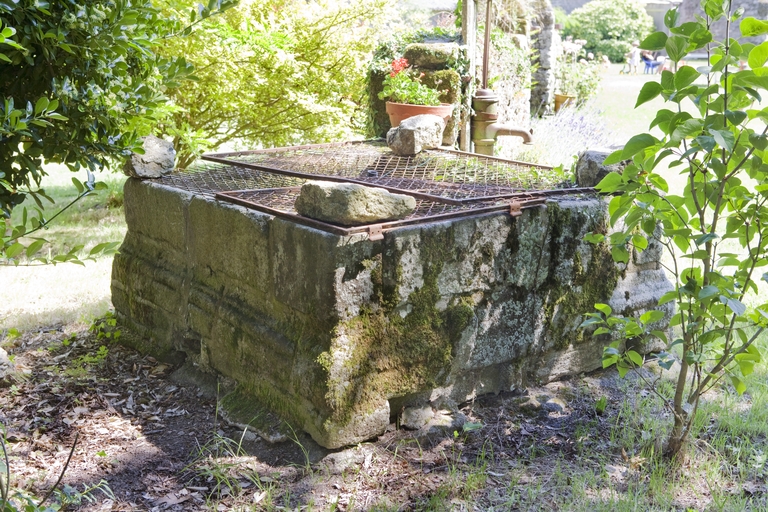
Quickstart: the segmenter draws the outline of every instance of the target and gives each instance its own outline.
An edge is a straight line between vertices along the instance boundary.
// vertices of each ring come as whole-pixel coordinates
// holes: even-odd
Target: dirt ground
[[[271,444],[250,432],[229,426],[218,418],[215,396],[174,378],[175,368],[88,332],[60,326],[23,334],[4,345],[13,358],[17,370],[0,394],[0,423],[4,424],[13,486],[41,497],[53,486],[66,463],[72,446],[77,442],[60,486],[67,491],[68,510],[156,511],[235,510],[460,510],[557,509],[556,493],[567,492],[569,482],[557,480],[562,464],[581,459],[585,452],[612,451],[604,444],[614,419],[596,413],[595,397],[619,393],[614,376],[597,374],[520,393],[485,397],[461,409],[469,421],[458,431],[415,432],[397,429],[394,423],[381,438],[335,453],[321,448],[302,432],[281,443]],[[533,480],[537,486],[536,506],[510,506]],[[615,454],[618,479],[631,470],[631,459],[625,454]],[[82,491],[104,480],[108,486],[82,496]]]

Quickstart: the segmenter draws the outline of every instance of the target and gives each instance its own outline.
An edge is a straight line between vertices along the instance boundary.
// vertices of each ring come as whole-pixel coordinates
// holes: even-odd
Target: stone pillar
[[[535,0],[533,7],[535,11],[535,22],[538,27],[538,32],[532,37],[532,46],[537,54],[533,63],[536,68],[532,76],[534,85],[531,91],[531,97],[530,106],[532,115],[539,116],[546,112],[554,97],[555,87],[555,77],[557,58],[562,49],[559,33],[555,29],[555,15],[550,0]]]

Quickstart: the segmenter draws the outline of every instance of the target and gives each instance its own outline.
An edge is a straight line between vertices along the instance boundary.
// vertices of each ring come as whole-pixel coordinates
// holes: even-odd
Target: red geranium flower
[[[392,70],[390,74],[391,78],[395,76],[403,70],[408,67],[408,60],[404,58],[394,59],[391,65]]]

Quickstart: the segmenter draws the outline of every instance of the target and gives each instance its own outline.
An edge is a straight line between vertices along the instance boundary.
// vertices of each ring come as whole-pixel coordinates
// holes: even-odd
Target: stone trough
[[[608,302],[615,310],[629,313],[645,311],[670,287],[659,264],[660,251],[653,247],[632,258],[629,266],[614,265],[607,247],[583,242],[585,232],[606,230],[606,202],[590,193],[561,193],[517,211],[480,209],[474,213],[341,234],[299,218],[251,208],[213,197],[211,192],[184,185],[172,176],[158,180],[129,179],[125,186],[126,238],[114,262],[112,281],[113,302],[119,319],[139,335],[141,349],[237,382],[235,405],[261,404],[305,431],[326,448],[337,448],[378,436],[396,418],[413,429],[447,420],[441,414],[481,394],[502,392],[599,368],[605,339],[597,339],[577,327],[596,302]],[[496,205],[513,199],[494,199]]]

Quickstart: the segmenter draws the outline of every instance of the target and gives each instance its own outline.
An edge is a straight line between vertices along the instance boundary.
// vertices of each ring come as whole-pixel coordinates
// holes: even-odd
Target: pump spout
[[[533,137],[532,130],[526,130],[521,128],[506,124],[492,123],[486,127],[486,136],[489,138],[496,139],[500,136],[513,136],[522,137],[524,144],[533,144]]]

